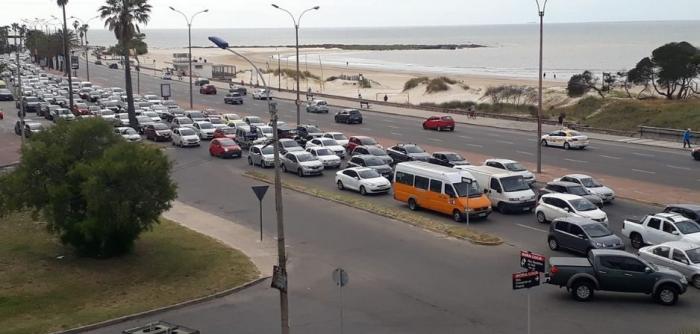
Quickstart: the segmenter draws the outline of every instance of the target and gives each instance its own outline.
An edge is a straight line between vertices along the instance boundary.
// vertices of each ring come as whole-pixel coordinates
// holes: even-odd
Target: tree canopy
[[[57,234],[63,243],[71,245],[82,255],[96,257],[113,257],[129,252],[141,232],[148,230],[157,222],[161,213],[170,208],[170,202],[176,198],[176,187],[170,176],[171,164],[161,150],[148,145],[129,143],[114,133],[110,124],[96,118],[70,122],[60,122],[54,127],[33,136],[23,148],[21,162],[16,170],[0,177],[0,216],[17,211],[30,210],[47,221],[49,231]]]
[[[664,45],[654,50],[651,57],[644,58],[638,62],[637,66],[629,72],[630,81],[636,84],[647,86],[651,83],[657,93],[669,99],[681,99],[686,98],[692,93],[697,93],[693,88],[693,83],[700,73],[700,50],[688,42],[672,42]]]

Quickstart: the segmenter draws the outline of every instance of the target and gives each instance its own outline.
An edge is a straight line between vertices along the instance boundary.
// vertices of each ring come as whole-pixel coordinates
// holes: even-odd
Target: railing
[[[682,142],[683,132],[684,134],[685,130],[678,129],[664,128],[645,126],[639,126],[639,134],[641,138],[656,139],[671,141],[675,141]],[[698,144],[700,143],[700,132],[691,131],[692,136],[691,139],[691,143]]]

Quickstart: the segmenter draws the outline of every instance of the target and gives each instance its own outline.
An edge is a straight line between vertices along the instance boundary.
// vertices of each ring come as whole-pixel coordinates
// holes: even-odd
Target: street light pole
[[[540,21],[540,33],[539,56],[539,83],[538,106],[538,110],[537,121],[538,125],[537,130],[537,142],[536,140],[537,148],[537,174],[542,173],[542,146],[541,142],[542,134],[542,115],[543,93],[543,21],[548,0],[544,0],[543,4],[539,5],[541,0],[536,0]]]
[[[296,44],[296,97],[297,121],[297,125],[301,124],[300,115],[301,104],[300,97],[300,73],[299,44],[299,28],[301,20],[304,14],[312,10],[316,10],[320,9],[320,6],[315,6],[311,8],[304,10],[296,19],[291,12],[274,4],[271,5],[275,8],[281,10],[289,14],[293,21],[295,30]]]
[[[274,177],[275,198],[277,229],[278,255],[278,268],[285,281],[285,288],[279,289],[280,293],[281,327],[283,334],[289,334],[290,330],[289,325],[289,308],[287,286],[287,273],[286,268],[287,260],[286,255],[285,240],[284,223],[280,166],[280,155],[278,142],[279,138],[278,129],[278,117],[276,109],[269,98],[266,99],[271,117],[272,128],[273,132],[273,151],[275,168]],[[228,51],[242,58],[252,66],[262,81],[264,86],[265,90],[269,92],[269,87],[262,73],[252,61],[243,55],[229,48],[229,43],[218,37],[209,37],[209,40],[220,48]]]
[[[192,23],[195,17],[200,14],[208,12],[208,9],[203,10],[195,13],[188,19],[187,15],[171,6],[170,8],[171,10],[181,14],[185,19],[187,23],[188,29],[188,52],[189,74],[189,87],[190,105],[190,109],[193,109],[193,88],[192,67],[192,54],[191,29]]]

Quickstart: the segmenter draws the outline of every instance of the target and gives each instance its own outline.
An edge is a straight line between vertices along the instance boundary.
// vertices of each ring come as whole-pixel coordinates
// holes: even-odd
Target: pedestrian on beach
[[[547,73],[545,71],[543,74],[543,78],[546,78]]]
[[[556,81],[557,77],[557,76],[555,72],[553,76]]]
[[[683,148],[691,148],[691,143],[690,141],[693,135],[692,136],[691,130],[689,127],[683,134]]]
[[[561,112],[558,118],[558,124],[561,126],[565,125],[564,124],[564,120],[566,116],[565,113]]]
[[[388,96],[386,93],[384,97],[384,102],[387,102],[388,100]]]

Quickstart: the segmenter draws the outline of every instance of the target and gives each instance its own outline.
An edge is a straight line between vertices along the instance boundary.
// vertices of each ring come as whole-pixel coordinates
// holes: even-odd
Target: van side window
[[[396,182],[402,184],[413,186],[414,180],[414,175],[401,172],[396,172]]]
[[[438,193],[442,193],[442,182],[440,181],[430,179],[430,191],[433,192]]]
[[[501,191],[501,187],[500,184],[497,179],[493,178],[492,177],[490,184],[491,189],[497,192]]]
[[[445,187],[445,194],[451,197],[456,197],[456,193],[452,185],[448,184],[446,184]]]
[[[570,224],[568,222],[562,221],[557,221],[556,224],[555,229],[559,231],[568,233],[569,231]]]
[[[415,176],[415,187],[420,189],[427,190],[428,190],[429,184],[429,179],[424,177],[419,176]]]

